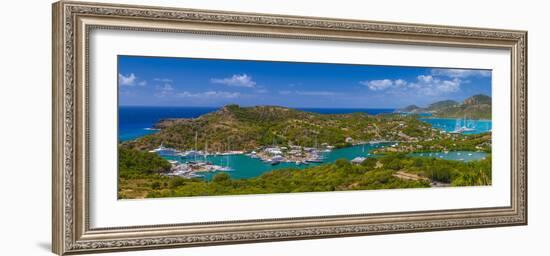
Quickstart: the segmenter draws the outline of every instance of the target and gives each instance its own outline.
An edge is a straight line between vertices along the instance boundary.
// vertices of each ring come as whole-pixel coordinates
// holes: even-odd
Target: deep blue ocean
[[[210,112],[216,111],[220,107],[153,107],[131,106],[119,106],[118,139],[121,141],[131,140],[144,135],[155,133],[156,131],[152,129],[156,123],[163,119],[172,118],[194,118]],[[387,113],[392,113],[396,109],[363,109],[335,108],[331,109],[327,108],[300,108],[300,110],[324,114],[343,114],[361,112],[373,115]]]
[[[131,106],[120,106],[119,111],[118,134],[119,140],[124,141],[134,139],[138,137],[156,132],[155,130],[151,130],[157,122],[163,119],[170,118],[193,118],[216,110],[218,108],[204,107],[153,107]]]

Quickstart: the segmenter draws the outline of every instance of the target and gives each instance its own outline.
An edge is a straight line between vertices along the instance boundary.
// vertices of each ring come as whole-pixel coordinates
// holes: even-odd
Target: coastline
[[[194,147],[190,148],[193,143],[192,139],[184,144],[180,142],[179,146],[187,146],[181,149],[166,147],[161,143],[156,149],[150,149],[153,143],[149,142],[149,153],[154,153],[171,162],[172,170],[164,175],[191,178],[200,177],[204,178],[211,177],[210,173],[235,171],[239,172],[249,167],[237,165],[236,161],[244,161],[243,157],[257,160],[248,164],[255,165],[261,171],[254,175],[259,175],[264,172],[282,168],[295,168],[302,169],[323,164],[332,163],[341,157],[357,163],[375,155],[384,155],[388,153],[403,153],[430,152],[428,148],[410,147],[422,142],[425,137],[440,139],[451,138],[447,135],[441,136],[426,132],[425,125],[417,126],[410,122],[414,119],[429,125],[431,130],[437,130],[442,134],[450,133],[441,127],[436,127],[424,120],[459,120],[458,118],[425,116],[416,114],[413,119],[407,116],[394,120],[393,116],[400,113],[390,112],[374,115],[378,120],[371,125],[366,123],[364,127],[374,128],[377,139],[365,140],[357,140],[347,135],[344,142],[339,142],[333,145],[327,144],[328,140],[321,139],[321,145],[317,145],[317,137],[315,137],[315,146],[301,146],[283,143],[277,145],[273,139],[273,144],[258,146],[249,149],[218,151],[208,151],[208,142],[213,143],[207,132],[206,140],[202,134],[200,148],[204,147],[204,150],[198,150],[196,132],[195,136]],[[186,119],[192,120],[202,117],[194,115],[182,118],[167,118],[163,116],[151,127],[142,128],[143,131],[157,133],[163,130],[156,127],[161,120],[179,119],[185,119],[181,122],[186,123]],[[419,127],[425,131],[419,135],[408,136],[403,129],[408,126]],[[334,159],[324,159],[333,152],[349,152],[345,154],[336,153]],[[381,118],[389,118],[387,123],[379,124]],[[149,133],[129,140],[135,140],[152,134]],[[389,133],[379,129],[391,129]],[[333,113],[318,113],[322,115],[330,115]],[[224,108],[222,114],[228,114],[224,111],[231,111]],[[359,148],[361,152],[352,152]],[[120,140],[121,144],[128,140]],[[240,111],[237,105],[235,111]],[[157,143],[164,141],[156,139]],[[352,113],[358,113],[355,109]],[[463,149],[457,148],[458,151]]]

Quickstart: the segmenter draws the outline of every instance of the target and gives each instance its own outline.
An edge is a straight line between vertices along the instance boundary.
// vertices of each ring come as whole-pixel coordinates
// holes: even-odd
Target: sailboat
[[[473,120],[471,120],[471,124],[472,123],[474,127],[469,127],[468,125],[468,121],[464,115],[464,125],[462,126],[462,130],[463,132],[474,131],[475,129],[475,124]]]
[[[455,130],[454,130],[449,133],[454,134],[458,134],[466,132],[475,131],[475,121],[471,120],[471,123],[474,125],[468,125],[468,118],[467,120],[465,115],[463,119],[464,120],[458,119],[456,121],[455,126]],[[463,120],[463,125],[462,123]]]
[[[205,145],[205,150],[203,155],[204,157],[204,161],[207,162],[208,148],[208,143],[206,140]]]
[[[165,147],[162,142],[161,145],[157,148],[149,151],[149,152],[154,153],[156,153],[160,155],[172,156],[177,154],[177,151],[174,149]]]
[[[221,166],[217,169],[220,171],[230,171],[234,170],[230,167],[230,155],[226,154],[225,157],[226,162],[226,166],[223,166],[223,158],[222,161],[222,166]],[[227,148],[229,149],[229,145]]]
[[[459,134],[465,131],[463,129],[461,126],[461,124],[460,119],[457,119],[455,125],[455,130],[449,132],[449,133],[454,134]]]
[[[162,142],[161,145],[157,148],[149,151],[149,152],[154,153],[164,150],[165,150],[165,148]]]

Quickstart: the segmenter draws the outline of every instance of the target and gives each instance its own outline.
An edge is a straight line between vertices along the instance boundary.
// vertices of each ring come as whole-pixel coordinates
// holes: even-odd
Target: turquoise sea
[[[466,131],[462,134],[477,134],[491,131],[492,127],[492,123],[491,120],[466,120],[462,119],[442,118],[420,118],[419,120],[426,122],[432,125],[432,127],[438,129],[442,130],[446,132],[451,132],[458,128],[462,127],[466,127],[472,129],[471,131]]]
[[[414,153],[410,154],[411,156],[416,157],[425,157],[442,159],[449,160],[462,161],[466,162],[478,160],[483,159],[487,156],[487,153],[482,152],[464,151],[451,151],[446,153],[444,152],[432,152]]]
[[[307,165],[298,165],[291,163],[282,162],[276,165],[267,164],[256,158],[252,158],[244,154],[221,156],[222,155],[192,158],[186,158],[175,156],[162,156],[169,160],[175,160],[180,162],[195,161],[193,160],[203,161],[205,160],[214,164],[226,167],[230,167],[233,170],[227,172],[232,178],[237,179],[250,178],[259,176],[264,173],[279,169],[286,168],[304,169],[305,168],[319,165],[325,163],[330,163],[342,158],[350,160],[356,157],[374,157],[374,155],[367,153],[372,149],[389,146],[394,143],[377,143],[373,144],[367,144],[332,150],[331,152],[323,153],[324,163],[311,163]],[[452,151],[447,153],[442,152],[420,153],[414,153],[410,156],[417,157],[426,157],[450,160],[463,161],[470,161],[479,160],[485,158],[487,154],[482,152],[458,151]],[[209,181],[213,176],[220,172],[204,172],[199,174]]]
[[[293,163],[282,162],[276,165],[267,164],[256,158],[252,158],[243,154],[237,154],[239,155],[217,156],[207,156],[206,159],[203,157],[197,157],[196,160],[207,161],[217,165],[230,167],[233,170],[226,172],[234,179],[248,178],[255,177],[267,172],[283,168],[293,168],[302,169],[323,164],[321,163],[312,163],[305,165],[297,165]],[[373,149],[391,145],[390,143],[377,143],[375,144],[370,144],[358,145],[351,147],[337,149],[321,154],[324,159],[324,163],[330,163],[342,158],[350,160],[356,157],[369,157],[368,152]],[[176,156],[163,156],[164,158],[181,162],[183,162],[195,160],[195,158],[184,158]],[[211,179],[217,172],[200,173],[207,179]]]

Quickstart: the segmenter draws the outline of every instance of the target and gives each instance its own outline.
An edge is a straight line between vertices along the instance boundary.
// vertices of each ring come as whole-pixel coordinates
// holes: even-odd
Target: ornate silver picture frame
[[[52,192],[53,196],[52,245],[54,252],[60,255],[81,253],[227,244],[368,235],[521,225],[527,225],[527,32],[496,29],[456,27],[444,26],[274,15],[270,14],[240,13],[156,7],[103,4],[63,1],[53,4],[53,92],[53,163]],[[287,39],[382,43],[386,44],[460,47],[484,49],[502,49],[510,51],[510,113],[510,205],[479,208],[374,213],[224,221],[193,223],[177,223],[157,225],[94,228],[90,226],[90,149],[89,66],[92,61],[89,57],[90,33],[95,30],[145,31],[163,33],[185,33]]]

